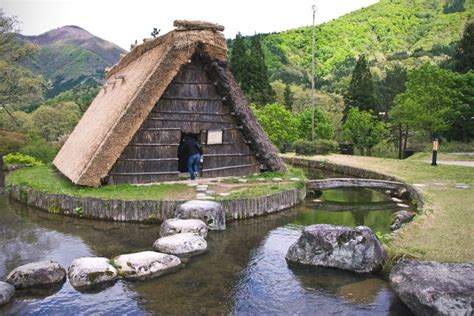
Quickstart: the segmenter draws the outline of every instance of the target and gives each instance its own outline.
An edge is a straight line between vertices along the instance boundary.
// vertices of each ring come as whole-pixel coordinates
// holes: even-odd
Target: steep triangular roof
[[[218,88],[223,96],[229,100],[237,116],[242,121],[245,134],[252,140],[253,146],[259,154],[259,160],[270,170],[282,170],[286,168],[251,111],[247,100],[239,88],[227,66],[227,49],[221,26],[204,22],[176,21],[177,29],[157,38],[148,41],[135,47],[107,72],[106,82],[54,160],[55,167],[75,184],[90,186],[100,186],[101,179],[107,175],[124,149],[130,141],[181,67],[189,61],[196,52],[209,59],[209,67]]]

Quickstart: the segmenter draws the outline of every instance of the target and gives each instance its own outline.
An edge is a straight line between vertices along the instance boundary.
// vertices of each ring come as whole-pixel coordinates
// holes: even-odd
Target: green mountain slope
[[[417,65],[427,60],[432,60],[439,64],[445,62],[453,53],[466,23],[474,14],[474,5],[472,0],[426,0],[382,0],[376,4],[351,13],[316,27],[316,59],[317,87],[332,91],[342,91],[347,85],[350,79],[350,75],[358,55],[362,53],[368,55],[372,72],[375,78],[383,77],[384,69],[391,64],[400,62],[410,67]],[[307,26],[283,32],[263,35],[262,40],[266,55],[266,60],[272,80],[280,79],[286,82],[309,84],[311,56],[311,27]],[[456,4],[453,9],[452,2]]]
[[[81,85],[93,86],[98,84],[104,77],[104,69],[116,63],[119,59],[124,50],[116,45],[95,36],[81,28],[76,26],[66,26],[52,30],[37,36],[25,36],[19,35],[21,40],[34,43],[39,46],[39,50],[34,59],[27,64],[34,71],[42,75],[47,79],[52,81],[53,85],[52,89],[47,91],[46,97],[52,97],[62,92]]]

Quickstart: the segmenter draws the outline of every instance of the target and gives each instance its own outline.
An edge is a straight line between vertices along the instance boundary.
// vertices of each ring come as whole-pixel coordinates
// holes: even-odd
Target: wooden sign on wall
[[[207,139],[206,144],[209,145],[222,144],[223,142],[223,131],[221,130],[208,130],[207,133]]]

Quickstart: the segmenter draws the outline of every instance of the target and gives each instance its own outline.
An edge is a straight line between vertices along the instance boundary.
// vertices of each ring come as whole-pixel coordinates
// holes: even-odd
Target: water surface
[[[79,293],[67,282],[60,288],[49,292],[31,293],[21,293],[9,304],[0,308],[0,314],[12,315],[91,314],[131,314],[135,315],[156,314],[171,314],[190,315],[211,314],[322,315],[335,314],[358,315],[406,315],[410,313],[388,287],[387,282],[375,276],[361,275],[334,269],[289,267],[284,258],[288,248],[299,236],[304,226],[316,223],[332,223],[340,225],[368,225],[376,231],[388,232],[392,213],[397,210],[390,198],[377,190],[326,190],[319,199],[323,202],[315,202],[310,198],[302,205],[274,215],[230,223],[224,232],[210,232],[208,239],[208,252],[192,259],[178,272],[144,282],[133,282],[120,280],[110,287],[91,293]],[[111,257],[121,254],[151,249],[153,242],[158,238],[159,226],[93,221],[55,215],[29,208],[0,194],[0,279],[4,279],[10,270],[20,265],[39,260],[55,260],[67,268],[75,258],[83,256],[100,256]]]

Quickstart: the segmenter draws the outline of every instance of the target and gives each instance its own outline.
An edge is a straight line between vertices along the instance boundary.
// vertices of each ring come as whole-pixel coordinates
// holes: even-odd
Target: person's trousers
[[[194,180],[195,178],[195,173],[199,172],[200,155],[198,152],[197,154],[191,155],[188,159],[188,163],[187,165],[191,180]]]

